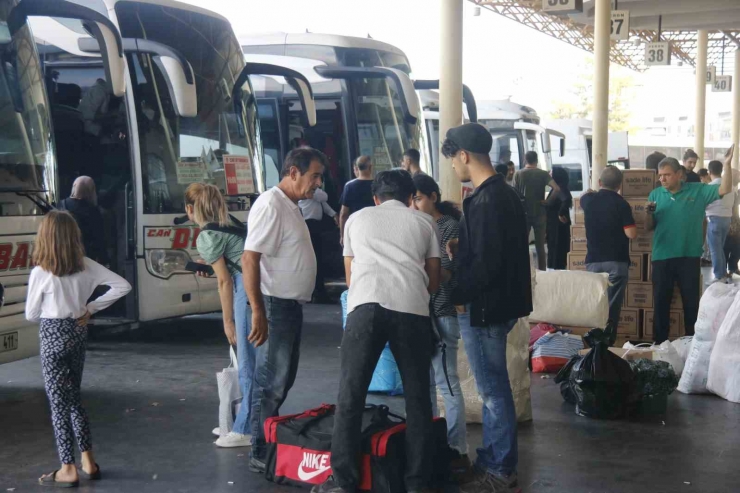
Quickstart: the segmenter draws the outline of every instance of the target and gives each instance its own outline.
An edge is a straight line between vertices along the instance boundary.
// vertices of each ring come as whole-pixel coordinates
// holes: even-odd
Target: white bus
[[[75,176],[88,175],[94,178],[106,226],[100,231],[110,262],[110,268],[128,279],[135,291],[93,319],[92,324],[129,324],[220,310],[215,280],[199,278],[183,268],[195,254],[196,227],[174,224],[184,213],[183,192],[190,182],[212,182],[226,193],[233,216],[245,222],[251,202],[265,187],[256,102],[248,77],[254,72],[285,75],[299,92],[306,126],[315,123],[309,83],[302,75],[274,66],[246,66],[239,45],[228,20],[206,10],[169,0],[120,1],[116,0],[0,0],[0,41],[3,49],[0,118],[0,225],[0,283],[4,284],[5,304],[0,313],[0,364],[38,353],[38,330],[24,321],[24,303],[34,235],[41,217],[51,205],[68,196]]]

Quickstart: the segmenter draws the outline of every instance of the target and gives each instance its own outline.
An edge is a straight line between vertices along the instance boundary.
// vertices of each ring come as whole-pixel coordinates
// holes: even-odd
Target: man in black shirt
[[[356,178],[346,183],[342,194],[340,200],[341,207],[339,217],[340,243],[343,243],[345,225],[350,215],[366,207],[374,206],[372,190],[373,177],[371,157],[367,156],[361,156],[355,161],[354,170]]]
[[[590,189],[581,197],[580,202],[584,212],[587,241],[586,267],[588,271],[598,273],[608,273],[611,286],[609,288],[609,324],[616,330],[619,320],[625,289],[628,281],[630,260],[629,253],[629,240],[637,237],[637,231],[631,208],[625,199],[618,193],[622,185],[622,172],[614,166],[607,166],[601,174],[599,182],[601,189],[597,193]]]
[[[460,223],[459,241],[448,241],[448,251],[458,262],[458,284],[453,293],[453,303],[466,305],[466,314],[459,317],[462,338],[483,403],[483,445],[477,451],[476,468],[472,480],[460,486],[461,493],[495,493],[509,490],[517,485],[518,454],[516,414],[506,366],[506,352],[507,336],[519,318],[528,316],[532,310],[532,297],[526,212],[515,190],[506,183],[505,175],[497,174],[491,163],[489,153],[492,146],[492,136],[486,128],[476,123],[470,123],[448,130],[441,152],[452,161],[453,169],[461,182],[471,181],[476,190],[463,202],[464,217]]]

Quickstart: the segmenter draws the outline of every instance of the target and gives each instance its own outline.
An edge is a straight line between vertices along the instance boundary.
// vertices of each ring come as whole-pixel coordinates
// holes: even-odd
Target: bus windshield
[[[34,42],[29,27],[25,26],[11,37],[6,20],[16,1],[0,0],[0,216],[42,215],[45,211],[37,205],[38,200],[32,195],[40,195],[45,202],[50,199],[48,191],[55,190],[52,182],[54,174],[50,168],[54,165],[50,117],[45,96],[44,82]]]
[[[193,68],[197,93],[197,116],[192,118],[177,117],[167,89],[167,82],[148,54],[127,55],[133,84],[140,142],[145,213],[184,213],[184,190],[192,182],[213,183],[228,195],[247,195],[262,191],[262,159],[258,136],[256,101],[248,84],[232,95],[234,83],[244,65],[243,55],[229,24],[218,18],[163,6],[124,2],[116,5],[122,37],[148,39],[170,46],[183,54]],[[238,174],[250,177],[245,185],[241,179],[237,190],[226,186],[226,175],[236,169]]]
[[[403,154],[407,148],[416,148],[426,155],[426,147],[425,136],[422,130],[421,119],[414,125],[407,124],[404,120],[399,97],[394,87],[384,79],[355,79],[350,81],[351,93],[354,97],[355,111],[360,154],[371,156],[373,160],[373,165],[376,172],[400,166]]]

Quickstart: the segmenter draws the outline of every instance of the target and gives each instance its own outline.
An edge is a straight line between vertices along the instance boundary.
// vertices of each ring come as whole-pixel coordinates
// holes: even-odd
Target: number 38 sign
[[[670,43],[666,41],[667,42],[654,42],[646,44],[645,53],[645,65],[650,66],[666,66],[670,65]]]

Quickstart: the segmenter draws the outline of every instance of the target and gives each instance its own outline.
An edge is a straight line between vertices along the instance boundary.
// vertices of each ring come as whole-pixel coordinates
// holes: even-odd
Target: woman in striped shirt
[[[457,283],[456,261],[449,258],[445,248],[451,239],[457,239],[459,235],[459,223],[462,213],[453,203],[441,200],[441,193],[439,187],[432,177],[424,174],[416,174],[413,178],[416,191],[413,200],[413,207],[432,216],[438,227],[441,254],[442,274],[441,278],[442,282],[437,292],[431,295],[430,306],[432,321],[441,339],[446,346],[446,365],[450,383],[449,387],[443,369],[443,356],[440,350],[434,355],[432,363],[432,385],[431,389],[434,415],[438,415],[436,393],[437,387],[443,395],[448,427],[448,439],[450,446],[461,455],[453,464],[453,471],[465,472],[470,466],[466,433],[465,404],[461,390],[459,376],[457,372],[457,355],[460,337],[460,330],[455,306],[451,302],[452,292]]]

